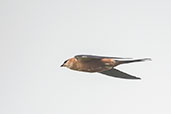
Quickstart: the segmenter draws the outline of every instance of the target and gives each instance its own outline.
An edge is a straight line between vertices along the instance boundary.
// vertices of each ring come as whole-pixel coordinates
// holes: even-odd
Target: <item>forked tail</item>
[[[130,60],[126,60],[120,61],[122,60],[117,60],[118,65],[123,64],[131,63],[136,62],[138,62],[149,61],[147,60],[151,61],[151,59],[149,58],[143,58],[145,59],[140,59]]]

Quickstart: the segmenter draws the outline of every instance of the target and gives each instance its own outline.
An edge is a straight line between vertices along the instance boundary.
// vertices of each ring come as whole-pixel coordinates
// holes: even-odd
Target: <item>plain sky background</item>
[[[1,0],[0,3],[0,114],[170,114],[171,112],[171,22],[171,0]],[[138,58],[151,57],[153,62],[136,63],[119,66],[118,69],[128,73],[142,78],[142,80],[127,80],[109,77],[101,74],[95,73],[92,74],[88,73],[72,71],[65,68],[60,68],[60,65],[67,59],[78,54],[89,54],[109,56],[131,57]]]

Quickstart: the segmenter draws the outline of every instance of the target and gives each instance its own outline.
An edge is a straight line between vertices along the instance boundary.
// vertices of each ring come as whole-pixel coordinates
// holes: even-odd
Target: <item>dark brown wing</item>
[[[134,76],[128,74],[113,68],[113,69],[107,71],[99,72],[100,73],[113,77],[119,78],[130,79],[141,79],[141,78]]]
[[[132,58],[128,58],[114,57],[109,57],[103,56],[89,55],[76,55],[75,58],[79,59],[77,60],[86,61],[95,60],[99,60],[104,58],[113,59],[130,59]]]

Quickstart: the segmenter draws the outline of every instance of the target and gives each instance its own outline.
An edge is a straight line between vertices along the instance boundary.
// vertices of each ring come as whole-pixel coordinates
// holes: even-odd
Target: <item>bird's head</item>
[[[75,58],[71,58],[65,61],[64,62],[61,66],[62,67],[72,68],[74,63],[75,63],[76,59],[75,61]]]

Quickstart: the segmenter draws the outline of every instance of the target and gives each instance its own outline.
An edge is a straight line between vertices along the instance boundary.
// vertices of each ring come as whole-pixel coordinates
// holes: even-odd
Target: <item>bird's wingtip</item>
[[[150,58],[144,58],[144,61],[152,61],[152,59]]]
[[[140,80],[142,79],[138,77],[137,77],[131,79]]]

